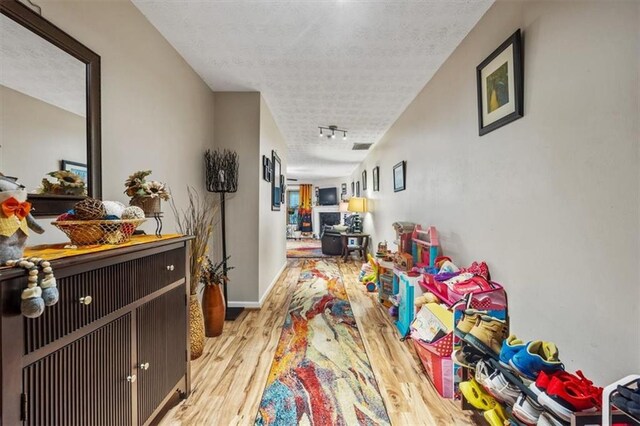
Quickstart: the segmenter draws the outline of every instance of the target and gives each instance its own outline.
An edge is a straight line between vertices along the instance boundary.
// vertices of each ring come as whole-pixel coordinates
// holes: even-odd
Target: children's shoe
[[[525,343],[514,335],[510,335],[507,339],[505,339],[502,345],[499,357],[500,364],[507,368],[511,368],[509,364],[510,359],[517,353],[522,350],[525,349],[528,343]]]
[[[612,402],[617,408],[634,416],[640,416],[640,404],[638,404],[633,401],[626,398],[620,394],[612,396]]]
[[[522,376],[530,380],[536,380],[540,371],[550,372],[564,369],[563,365],[558,358],[558,351],[555,345],[551,342],[533,341],[528,344],[526,348],[516,353],[509,361],[510,366],[518,372]]]
[[[508,334],[508,326],[506,321],[485,315],[481,315],[475,326],[467,334],[464,339],[473,346],[491,356],[497,359],[501,350],[502,344]]]
[[[618,384],[617,389],[618,393],[628,400],[634,401],[636,404],[640,404],[640,380],[636,380],[629,385],[635,384],[637,387],[636,389],[632,389]]]
[[[490,426],[504,426],[508,418],[506,413],[504,409],[500,404],[496,404],[496,406],[492,409],[488,410],[484,412],[484,419],[488,422]]]
[[[580,381],[574,380],[563,380],[558,377],[553,377],[550,381],[545,392],[538,396],[538,400],[540,404],[546,407],[562,419],[566,421],[570,421],[572,414],[576,412],[594,411],[601,406],[602,398],[602,388],[598,388]]]
[[[473,370],[476,368],[476,364],[485,357],[484,355],[469,345],[464,345],[459,349],[455,350],[452,354],[452,359],[454,363]]]
[[[558,420],[553,416],[549,413],[543,412],[540,416],[537,423],[537,426],[565,426],[565,423],[562,422]]]
[[[454,329],[454,334],[461,339],[465,337],[468,332],[474,327],[478,320],[481,315],[485,315],[488,313],[485,311],[481,311],[473,309],[466,309],[462,318],[456,325]]]
[[[512,412],[514,416],[520,421],[528,425],[536,425],[540,416],[544,410],[537,402],[533,401],[529,398],[523,393],[520,393],[522,394],[517,398],[516,402],[513,406]]]
[[[541,371],[535,382],[530,383],[529,389],[538,396],[546,391],[549,384],[553,378],[564,381],[574,381],[585,386],[590,386],[594,383],[587,379],[580,370],[576,371],[576,376],[562,370],[557,371],[549,372]]]
[[[482,389],[473,378],[471,380],[460,383],[459,388],[466,400],[474,407],[481,410],[486,411],[494,408],[497,404],[494,398]]]
[[[518,387],[508,382],[502,373],[496,370],[486,381],[485,389],[499,401],[512,405],[515,403],[521,392]]]
[[[477,383],[487,390],[489,377],[493,374],[494,370],[490,367],[488,363],[481,359],[476,365],[475,373],[474,376]]]

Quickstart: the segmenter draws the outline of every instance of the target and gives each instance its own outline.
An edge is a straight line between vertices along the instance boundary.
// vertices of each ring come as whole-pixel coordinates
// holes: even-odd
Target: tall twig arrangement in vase
[[[206,176],[206,184],[208,192],[220,193],[220,205],[221,213],[223,274],[227,277],[228,268],[227,263],[226,240],[225,207],[225,194],[236,192],[238,188],[239,157],[235,151],[225,149],[224,151],[217,150],[213,151],[207,150],[205,154]],[[244,309],[239,307],[230,308],[226,305],[226,318],[230,320],[235,320]],[[223,286],[225,303],[228,299],[226,281]]]
[[[202,355],[204,347],[204,322],[200,305],[197,296],[197,291],[201,278],[203,262],[205,261],[213,228],[218,206],[214,204],[213,209],[208,201],[200,197],[194,189],[187,187],[189,203],[186,209],[179,210],[176,206],[174,199],[171,200],[171,207],[175,216],[177,231],[183,234],[195,236],[191,243],[191,247],[189,263],[190,267],[190,327],[191,359],[195,359]]]

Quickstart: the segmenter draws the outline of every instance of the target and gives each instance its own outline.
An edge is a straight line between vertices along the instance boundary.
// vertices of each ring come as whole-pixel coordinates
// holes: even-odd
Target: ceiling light
[[[327,130],[327,135],[326,133],[327,138],[335,139],[336,137],[335,133],[338,132],[342,132],[343,134],[343,140],[347,138],[347,134],[348,130],[344,129],[340,129],[335,125],[331,125],[326,127],[324,126],[318,126],[318,127],[320,131],[319,135],[320,137],[324,136],[323,130]],[[331,131],[330,133],[328,132]]]

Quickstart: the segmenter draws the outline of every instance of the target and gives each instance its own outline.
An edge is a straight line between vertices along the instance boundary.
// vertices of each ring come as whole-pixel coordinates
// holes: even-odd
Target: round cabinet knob
[[[84,305],[88,305],[92,303],[92,296],[88,295],[87,296],[81,297],[79,300],[80,303]]]
[[[131,375],[127,376],[127,381],[131,383],[135,382],[137,378],[135,374],[133,375]]]
[[[151,365],[147,362],[145,363],[141,363],[139,366],[140,369],[143,370],[148,370],[150,366]]]
[[[173,271],[175,269],[174,265],[167,265],[167,267],[166,267],[168,271]]]

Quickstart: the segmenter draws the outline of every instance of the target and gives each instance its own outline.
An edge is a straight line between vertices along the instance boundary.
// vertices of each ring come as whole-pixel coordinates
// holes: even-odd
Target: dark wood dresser
[[[171,399],[188,396],[190,390],[188,328],[188,237],[169,238],[52,260],[61,300],[55,305],[47,308],[41,317],[32,320],[20,314],[20,295],[27,282],[25,270],[0,268],[0,355],[2,387],[0,404],[2,425],[141,425],[150,423]]]

